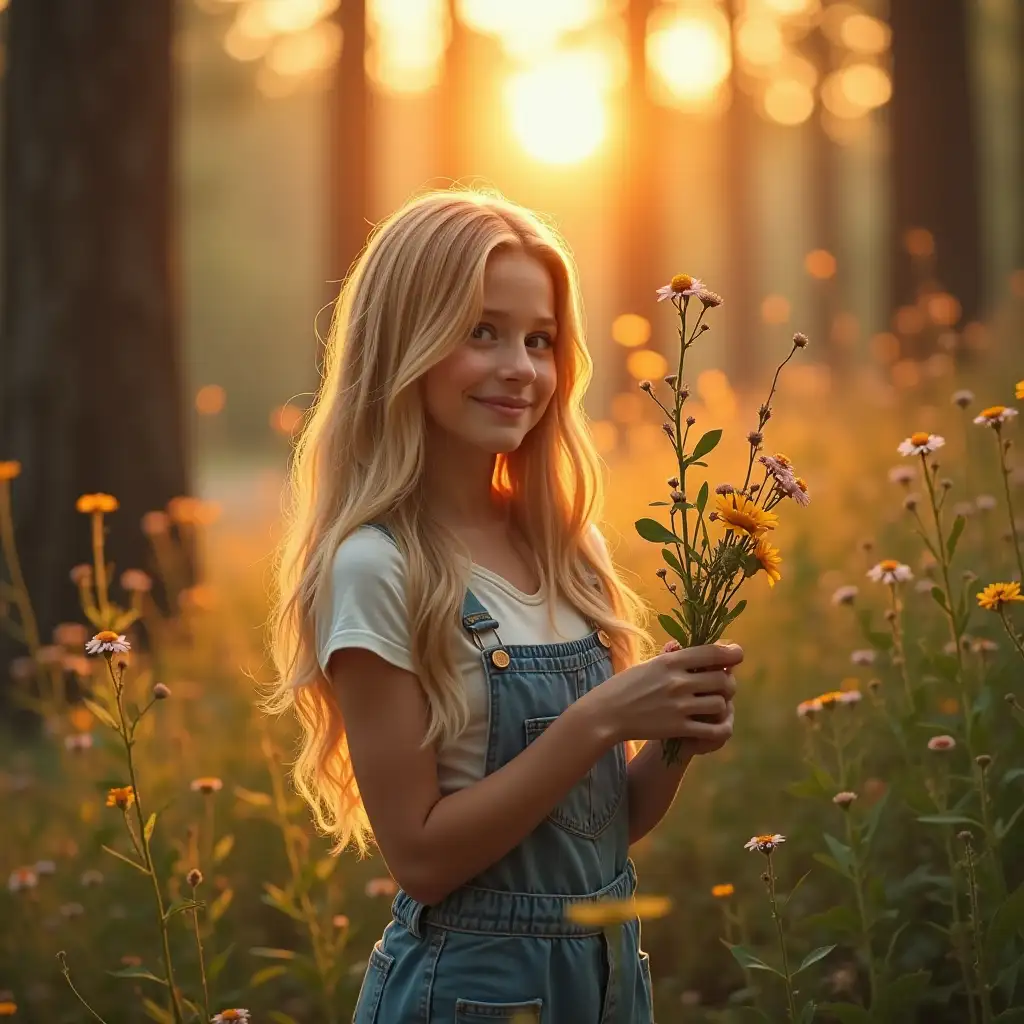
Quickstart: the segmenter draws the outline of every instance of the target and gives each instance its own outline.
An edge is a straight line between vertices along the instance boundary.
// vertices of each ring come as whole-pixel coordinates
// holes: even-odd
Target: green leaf
[[[151,839],[155,826],[157,818],[157,812],[151,812],[146,822],[144,829],[144,837],[147,842]]]
[[[164,914],[165,921],[174,915],[180,913],[190,910],[196,910],[205,907],[205,901],[199,901],[189,898],[173,901]]]
[[[689,640],[684,629],[672,616],[659,614],[658,619],[659,623],[665,631],[683,647],[689,647]]]
[[[270,795],[262,792],[252,791],[236,785],[234,788],[235,795],[244,802],[252,806],[263,807],[271,806],[272,800]]]
[[[850,847],[842,843],[828,833],[824,833],[823,836],[832,856],[847,877],[852,877],[854,866],[853,852]]]
[[[251,955],[268,959],[289,960],[294,960],[299,955],[294,951],[282,948],[252,947],[249,951]]]
[[[661,507],[668,506],[673,503],[663,501],[655,501],[649,503],[649,507]]]
[[[133,867],[141,873],[148,876],[149,872],[145,866],[137,862],[131,858],[105,845],[101,845],[102,849]]]
[[[810,966],[827,956],[832,950],[836,948],[835,944],[823,946],[816,949],[807,954],[801,964],[794,973],[794,976],[800,973]]]
[[[864,818],[861,835],[865,846],[869,846],[872,841],[892,790],[887,788],[881,797],[873,804]]]
[[[780,972],[755,956],[743,947],[739,945],[731,945],[724,940],[720,940],[729,950],[740,966],[749,969],[766,970],[780,977],[785,977]]]
[[[812,855],[813,859],[837,872],[845,878],[849,878],[849,875],[833,857],[817,852]]]
[[[679,562],[674,553],[668,548],[662,548],[662,555],[664,559],[675,572],[681,577],[683,576],[683,570]]]
[[[1024,928],[1024,884],[1022,884],[999,905],[989,925],[984,939],[986,955],[990,962],[995,962],[1004,947],[1016,932]]]
[[[288,972],[288,968],[283,965],[270,965],[255,972],[250,979],[250,986],[254,988],[259,986],[267,982]]]
[[[792,898],[795,894],[801,885],[809,875],[813,869],[810,869],[802,875],[787,895],[782,903],[780,913],[784,912]]]
[[[928,988],[931,977],[931,971],[924,970],[900,976],[880,987],[872,1008],[874,1017],[880,1022],[887,1024],[902,1024],[916,1017],[915,1011]]]
[[[210,906],[209,911],[209,915],[212,922],[217,922],[224,914],[232,901],[234,893],[232,888],[226,888],[219,894]]]
[[[82,697],[82,702],[94,716],[104,724],[116,731],[120,733],[120,726],[107,709],[97,702],[89,698]]]
[[[691,464],[696,460],[710,453],[719,443],[723,434],[723,429],[714,429],[705,433],[699,440],[687,458],[687,463]]]
[[[142,1002],[144,1010],[151,1020],[155,1021],[159,1024],[174,1024],[174,1018],[171,1012],[161,1007],[148,998],[143,998]]]
[[[234,942],[211,959],[207,967],[207,975],[209,983],[213,984],[223,971],[235,947]]]
[[[229,834],[222,837],[218,840],[213,849],[212,856],[213,862],[217,864],[224,860],[228,855],[233,847],[234,843],[234,836]]]
[[[661,544],[669,543],[676,544],[682,544],[682,540],[662,524],[653,519],[645,518],[636,521],[634,525],[639,535],[644,539],[651,542]]]
[[[747,605],[747,599],[743,599],[738,602],[736,606],[728,612],[724,620],[724,625],[728,625],[740,615],[745,609]]]
[[[969,817],[955,814],[938,814],[934,815],[918,816],[917,821],[921,823],[948,825],[969,824],[981,829],[985,828],[981,823],[974,819]]]
[[[810,999],[802,1008],[800,1015],[800,1024],[812,1024],[816,1010],[816,1004]]]
[[[860,920],[852,908],[844,905],[837,905],[824,912],[808,916],[802,919],[801,924],[805,927],[812,928],[841,935],[859,935],[861,928]]]
[[[954,522],[946,544],[948,558],[952,559],[958,543],[966,523],[966,518],[961,515],[957,515]]]
[[[111,976],[121,978],[129,978],[144,979],[154,981],[166,987],[167,983],[166,979],[157,976],[147,969],[140,967],[128,967],[113,971],[107,971],[106,973]]]
[[[699,491],[696,503],[696,507],[699,513],[703,514],[709,495],[709,485],[707,481],[705,481]]]
[[[1011,816],[1008,821],[1004,824],[1001,819],[996,821],[994,828],[997,839],[1005,838],[1024,810],[1024,804],[1021,804]]]

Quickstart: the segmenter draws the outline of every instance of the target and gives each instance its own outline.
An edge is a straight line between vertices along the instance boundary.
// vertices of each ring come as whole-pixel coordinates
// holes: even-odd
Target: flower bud
[[[757,446],[762,444],[764,438],[762,433],[758,431],[751,431],[747,436],[747,440],[751,446]]]
[[[186,880],[188,885],[195,890],[203,881],[203,875],[199,868],[193,868],[187,873]]]
[[[171,695],[171,689],[162,683],[156,683],[152,689],[152,694],[155,700],[163,700],[169,698]]]
[[[992,764],[992,756],[985,754],[980,754],[975,759],[976,764],[981,768],[983,772]]]
[[[809,341],[808,337],[801,332],[794,333],[792,341],[795,348],[803,349],[808,345]]]
[[[686,417],[686,425],[692,427],[696,421],[695,417],[691,416]]]

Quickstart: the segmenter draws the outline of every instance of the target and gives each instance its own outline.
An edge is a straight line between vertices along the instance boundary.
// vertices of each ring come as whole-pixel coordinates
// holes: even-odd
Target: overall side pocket
[[[394,957],[384,951],[379,939],[370,952],[367,968],[360,990],[352,1020],[354,1024],[375,1024],[385,981],[395,961]]]
[[[479,1024],[483,1022],[505,1021],[517,1024],[541,1024],[542,1019],[543,999],[536,999],[513,1003],[499,1003],[483,1002],[465,999],[456,999],[455,1024]]]

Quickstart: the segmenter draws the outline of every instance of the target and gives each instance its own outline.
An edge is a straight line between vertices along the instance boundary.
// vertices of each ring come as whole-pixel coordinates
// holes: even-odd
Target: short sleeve
[[[389,538],[374,528],[365,526],[357,529],[342,542],[334,557],[329,578],[315,605],[315,627],[318,658],[321,668],[325,672],[332,652],[347,647],[361,647],[372,651],[390,663],[408,671],[414,671],[411,655],[404,583],[404,561],[400,552]]]

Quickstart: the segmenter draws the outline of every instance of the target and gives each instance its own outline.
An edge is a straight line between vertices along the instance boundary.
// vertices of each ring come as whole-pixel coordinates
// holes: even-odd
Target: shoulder
[[[397,546],[388,536],[374,527],[364,525],[357,528],[344,538],[333,555],[332,564],[332,576],[336,579],[348,577],[356,579],[401,573],[404,562]]]

